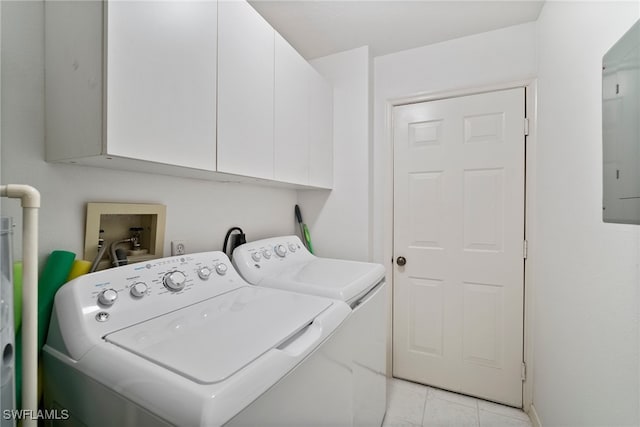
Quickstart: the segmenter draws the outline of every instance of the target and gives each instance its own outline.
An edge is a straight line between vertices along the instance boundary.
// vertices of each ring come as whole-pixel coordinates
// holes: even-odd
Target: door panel
[[[500,329],[504,322],[503,311],[504,300],[503,287],[498,285],[464,282],[464,320],[463,343],[463,359],[476,364],[498,368],[502,368],[503,343],[503,336]]]
[[[443,300],[444,302],[443,283],[441,280],[437,280],[414,278],[410,278],[410,296],[411,306],[409,326],[411,327],[409,349],[414,352],[441,357],[443,354]],[[416,325],[421,325],[422,327],[416,329]]]
[[[494,169],[464,171],[464,231],[464,251],[490,251],[497,253],[502,250],[503,242],[504,220],[503,216],[504,206],[504,169]]]
[[[516,406],[522,406],[521,370],[523,337],[523,290],[524,262],[522,249],[524,236],[524,89],[520,88],[396,107],[394,113],[394,255],[407,258],[406,266],[394,266],[394,319],[393,370],[395,376]]]
[[[410,217],[409,228],[412,239],[411,246],[418,247],[436,249],[441,249],[441,231],[444,218],[442,216],[443,211],[441,194],[442,190],[442,171],[433,171],[435,172],[415,173],[409,173],[409,213]]]

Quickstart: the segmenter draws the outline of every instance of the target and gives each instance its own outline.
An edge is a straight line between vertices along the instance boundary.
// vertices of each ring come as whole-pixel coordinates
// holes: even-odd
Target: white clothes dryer
[[[47,342],[43,350],[45,406],[68,414],[72,425],[103,426],[188,426],[251,425],[296,426],[320,424],[349,425],[352,415],[349,341],[344,324],[350,313],[348,305],[341,301],[248,285],[230,265],[229,259],[220,251],[166,258],[115,268],[79,277],[63,286],[56,295]]]
[[[245,243],[234,250],[232,259],[237,270],[248,282],[262,287],[275,288],[346,301],[353,310],[352,316],[347,320],[353,355],[351,366],[353,371],[354,402],[353,426],[381,426],[386,410],[387,302],[384,267],[378,264],[316,257],[307,250],[297,236],[283,236]]]

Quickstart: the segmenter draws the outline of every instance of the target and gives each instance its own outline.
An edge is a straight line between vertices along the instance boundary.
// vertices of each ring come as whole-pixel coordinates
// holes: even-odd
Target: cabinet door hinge
[[[523,258],[526,259],[527,259],[528,255],[528,242],[529,241],[525,240],[523,242]]]
[[[529,135],[529,120],[528,118],[524,118],[524,135],[527,136]]]
[[[521,379],[522,381],[526,381],[526,364],[523,362],[522,361],[521,368]]]

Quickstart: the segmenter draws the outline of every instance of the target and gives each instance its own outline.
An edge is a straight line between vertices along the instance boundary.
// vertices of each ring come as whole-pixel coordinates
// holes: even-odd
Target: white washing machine
[[[43,351],[45,406],[69,417],[64,425],[111,426],[149,426],[172,425],[184,426],[255,425],[293,426],[316,425],[349,425],[352,413],[349,339],[345,321],[352,311],[341,301],[248,285],[230,265],[229,259],[220,251],[160,259],[119,267],[79,277],[63,286],[57,293],[47,341]]]
[[[354,394],[353,399],[353,426],[381,426],[386,410],[386,371],[387,303],[384,266],[377,264],[315,257],[308,251],[297,236],[285,236],[250,242],[236,248],[233,253],[233,262],[240,274],[250,283],[264,287],[282,289],[345,301],[353,310],[352,316],[347,320],[351,344]]]

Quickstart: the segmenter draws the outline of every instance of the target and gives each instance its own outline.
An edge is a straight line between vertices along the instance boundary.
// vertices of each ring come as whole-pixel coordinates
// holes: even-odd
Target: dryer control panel
[[[246,243],[236,248],[233,253],[233,264],[245,280],[252,284],[257,284],[262,278],[273,276],[278,274],[292,266],[310,261],[317,258],[308,251],[298,236],[292,235],[264,239]]]

